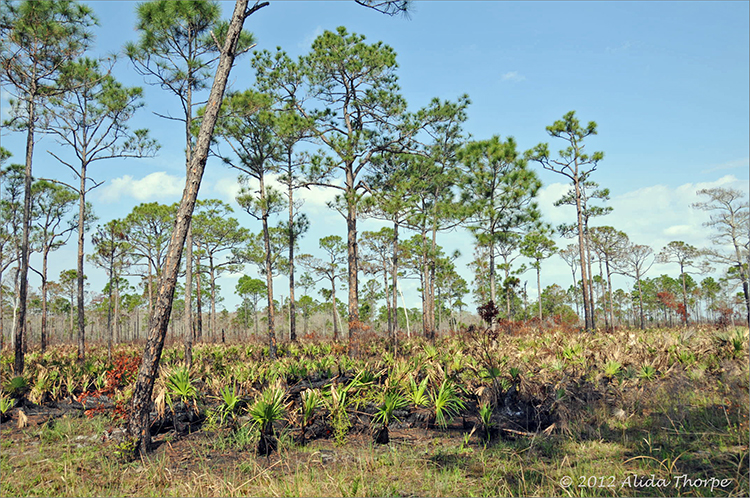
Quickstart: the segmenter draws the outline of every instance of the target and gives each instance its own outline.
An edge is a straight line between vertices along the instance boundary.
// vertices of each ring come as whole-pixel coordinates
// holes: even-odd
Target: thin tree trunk
[[[590,318],[592,330],[596,328],[596,307],[594,289],[591,251],[591,243],[587,220],[585,222],[585,237],[587,257],[587,267],[589,279],[588,282],[590,314]]]
[[[599,275],[601,280],[601,291],[602,307],[605,323],[605,330],[610,330],[609,316],[607,312],[607,284],[604,278],[601,254],[598,258],[599,269],[600,273]]]
[[[387,265],[384,268],[383,276],[384,280],[384,293],[386,297],[385,302],[386,302],[387,324],[387,328],[388,334],[392,337],[391,333],[392,325],[392,317],[391,304],[389,296],[388,287],[388,270]]]
[[[430,306],[428,288],[428,259],[426,243],[426,232],[422,229],[422,262],[421,275],[422,301],[422,313],[423,337],[429,338],[429,324],[428,311]]]
[[[0,271],[0,352],[2,352],[4,345],[4,308],[2,305],[3,301],[3,297],[2,276],[4,272]],[[2,251],[0,251],[0,262],[2,259]]]
[[[196,306],[195,329],[196,332],[192,339],[196,342],[201,340],[203,331],[202,312],[202,299],[201,280],[200,257],[198,256],[196,260],[196,269],[195,273],[196,277]],[[210,337],[214,337],[215,330],[213,320],[213,310],[209,321],[210,327]],[[212,288],[212,297],[211,310],[215,309],[213,302],[215,295]],[[200,243],[197,243],[197,248],[200,252]]]
[[[290,316],[290,342],[297,342],[296,325],[295,285],[294,264],[294,247],[296,234],[294,230],[294,212],[291,157],[289,157],[288,181],[289,215],[289,249],[289,284],[290,302],[289,306]]]
[[[48,305],[47,301],[48,285],[47,278],[48,250],[45,250],[43,255],[42,272],[42,303],[41,301],[42,308],[40,332],[40,349],[43,354],[46,350],[48,341],[47,334]],[[2,305],[2,301],[0,298],[0,308]]]
[[[685,276],[684,267],[682,263],[680,263],[681,278],[682,282],[683,302],[684,309],[683,322],[686,328],[688,324],[688,306],[686,284],[686,280]]]
[[[153,274],[151,266],[151,261],[149,261],[148,268],[149,269],[147,287],[148,285],[149,312],[149,316],[153,313],[155,309],[153,299]]]
[[[74,337],[74,322],[75,300],[75,289],[76,288],[72,287],[72,281],[71,284],[70,303],[69,326],[69,343],[73,343]]]
[[[356,206],[351,198],[348,203],[347,216],[347,249],[348,271],[348,317],[349,355],[352,357],[359,357],[359,344],[361,329],[361,324],[359,320],[358,297],[358,256],[357,233],[357,219]],[[354,178],[350,167],[347,170],[347,185],[349,189],[347,192],[354,193]]]
[[[149,323],[149,333],[133,395],[128,428],[130,435],[136,438],[135,453],[145,454],[151,450],[150,418],[151,400],[155,379],[168,327],[183,248],[204,171],[212,134],[217,118],[230,70],[234,60],[237,43],[245,18],[257,10],[268,5],[267,2],[256,4],[248,11],[248,0],[237,0],[221,54],[220,60],[211,90],[204,117],[186,180],[186,184],[176,218],[175,228],[171,237],[160,282],[156,309]]]
[[[275,331],[275,314],[273,298],[273,281],[271,259],[271,255],[270,236],[268,224],[268,219],[269,213],[265,202],[266,196],[264,181],[264,174],[258,176],[259,182],[260,199],[265,255],[265,260],[266,282],[268,291],[267,308],[268,332],[269,356],[272,360],[276,358],[277,347],[277,343]]]
[[[507,319],[510,320],[511,318],[511,292],[510,288],[507,284],[509,282],[510,272],[510,265],[508,261],[506,256],[503,257],[504,262],[504,266],[505,280],[506,284],[505,286],[505,293],[506,307]]]
[[[538,297],[538,310],[540,323],[540,327],[543,318],[542,309],[542,293],[540,279],[540,260],[537,260],[537,275]]]
[[[85,151],[84,152],[81,166],[79,200],[78,244],[77,267],[78,271],[77,278],[77,287],[78,293],[77,297],[78,307],[77,313],[78,331],[78,361],[83,362],[85,358],[85,319],[84,296],[84,246],[85,240],[84,236],[85,220],[85,202],[87,169]]]
[[[584,327],[586,331],[593,331],[593,322],[589,305],[588,288],[588,282],[584,235],[584,226],[581,199],[581,194],[580,183],[577,176],[577,165],[576,168],[576,179],[574,183],[576,202],[579,248],[579,255],[581,263],[582,288],[584,315]]]
[[[332,291],[332,307],[333,329],[333,342],[339,340],[339,332],[337,318],[336,293],[335,276],[331,279]]]
[[[216,332],[216,283],[215,270],[212,257],[210,257],[209,262],[210,271],[211,289],[211,316],[210,325],[211,337],[213,337]]]
[[[490,244],[489,249],[489,269],[490,291],[490,298],[493,303],[497,303],[496,294],[496,285],[495,264],[494,257],[495,259],[494,250],[494,244]]]
[[[113,341],[112,318],[112,311],[113,305],[112,301],[114,280],[113,275],[113,267],[114,265],[113,258],[110,258],[109,271],[108,307],[107,312],[107,332],[108,354],[108,363],[112,363],[112,345]]]
[[[613,294],[611,278],[611,272],[609,264],[609,259],[605,259],[605,265],[607,276],[607,282],[609,298],[610,327],[613,331],[614,328],[614,317],[613,298]]]
[[[253,308],[253,312],[255,320],[255,336],[257,337],[259,334],[259,323],[257,311],[257,302]]]
[[[433,222],[431,244],[431,252],[429,260],[429,275],[428,286],[429,304],[428,308],[429,334],[429,338],[433,343],[436,338],[436,325],[435,312],[436,308],[435,291],[436,268],[437,246],[436,240],[437,228],[437,202],[434,207],[433,216]],[[435,197],[437,199],[437,191]]]
[[[192,307],[192,259],[193,255],[192,246],[192,232],[190,219],[188,225],[185,246],[186,269],[185,280],[184,317],[184,334],[183,338],[184,346],[185,363],[189,369],[192,365],[192,344],[194,332],[193,326]]]
[[[639,293],[639,306],[640,326],[641,330],[645,330],[645,323],[643,307],[643,296],[641,283],[640,279],[640,275],[637,275],[637,282]]]
[[[398,271],[398,232],[399,224],[394,221],[394,228],[392,266],[392,287],[391,292],[393,316],[391,333],[396,341],[396,333],[398,329],[398,312],[397,314],[398,305],[397,301],[398,295],[397,285]]]
[[[115,279],[114,300],[114,322],[115,342],[118,343],[122,342],[121,332],[120,328],[121,324],[119,318],[120,309],[119,308],[119,274],[117,274]]]
[[[17,376],[22,374],[24,365],[23,337],[25,333],[27,304],[29,257],[29,240],[31,209],[31,197],[32,163],[34,142],[35,120],[35,104],[32,96],[27,103],[28,123],[25,165],[24,194],[24,201],[22,227],[22,238],[20,252],[18,299],[18,309],[14,322],[14,347],[15,351],[14,362],[14,372]],[[35,95],[37,87],[33,83],[29,95]]]
[[[573,281],[573,285],[574,289],[577,285],[577,282],[575,269],[572,264],[571,266]],[[580,317],[580,308],[577,296],[573,299],[575,300],[576,312],[577,316]]]
[[[194,333],[192,310],[193,247],[192,224],[189,218],[188,223],[185,245],[185,291],[184,338],[185,360],[189,369],[192,365],[192,345]],[[192,100],[193,68],[188,68],[187,83],[185,132],[186,154],[186,172],[191,168],[192,145],[192,132],[191,128],[192,114]]]

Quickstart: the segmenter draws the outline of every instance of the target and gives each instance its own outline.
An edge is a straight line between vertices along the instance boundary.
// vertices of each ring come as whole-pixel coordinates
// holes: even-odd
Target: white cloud
[[[687,225],[675,225],[669,227],[664,230],[664,234],[668,236],[693,236],[697,235],[698,231],[695,226]]]
[[[4,120],[10,118],[10,100],[11,96],[9,92],[2,88],[0,88],[0,119]]]
[[[655,254],[671,241],[680,240],[700,248],[711,247],[710,230],[702,225],[710,218],[707,213],[690,207],[694,203],[703,200],[696,193],[699,189],[722,187],[748,192],[747,182],[732,175],[727,175],[710,182],[687,183],[677,186],[655,185],[613,196],[606,204],[614,208],[611,214],[591,220],[591,226],[609,225],[625,232],[633,243],[650,245]],[[556,226],[562,223],[575,223],[575,209],[571,206],[554,207],[553,203],[568,191],[570,185],[553,182],[540,190],[538,200],[544,221]],[[558,256],[544,263],[542,271],[542,287],[556,283],[566,288],[572,281],[570,269]],[[677,271],[670,265],[655,264],[647,276],[652,277],[664,273],[673,274]],[[528,281],[528,290],[534,297],[536,292],[535,275],[531,271],[520,278]],[[559,248],[563,248],[574,241],[559,237],[555,239]],[[616,286],[623,287],[630,283],[629,279],[617,277]]]
[[[184,177],[179,177],[167,174],[166,172],[154,172],[140,179],[135,179],[130,175],[125,175],[121,177],[112,179],[110,183],[100,193],[100,200],[111,203],[119,201],[124,196],[131,197],[141,202],[152,201],[157,201],[164,202],[165,197],[181,196],[185,185],[185,181]]]
[[[750,158],[743,158],[729,161],[719,164],[715,164],[710,166],[706,169],[701,171],[701,173],[709,173],[722,170],[729,170],[733,169],[744,168],[746,171],[750,165]]]
[[[241,186],[235,175],[231,177],[225,177],[221,178],[214,183],[212,188],[214,192],[222,196],[224,201],[234,205],[236,205],[235,199],[240,190]]]
[[[625,52],[629,50],[631,48],[637,45],[637,43],[633,43],[629,41],[624,41],[620,46],[616,47],[606,47],[606,51],[613,54],[618,53]]]
[[[302,200],[304,204],[301,209],[309,215],[327,215],[333,213],[327,206],[327,202],[332,202],[341,191],[337,189],[314,186],[307,188],[302,188],[295,191],[295,199]],[[221,195],[226,202],[236,205],[236,198],[242,186],[236,176],[222,178],[215,182],[213,186],[213,191]],[[287,187],[278,181],[279,174],[271,174],[266,177],[266,185],[281,191],[285,191]],[[248,185],[250,189],[255,190],[259,189],[259,183],[256,179],[251,179]],[[342,185],[343,181],[336,179],[332,183],[338,186]]]
[[[565,206],[555,207],[554,203],[567,193],[571,187],[569,184],[557,183],[552,183],[539,190],[538,197],[538,203],[544,220],[554,226],[564,223],[570,223],[571,219],[575,218],[575,209],[571,206]]]
[[[513,71],[503,74],[501,78],[502,80],[503,81],[519,82],[527,79],[522,75],[516,71]]]
[[[316,38],[321,35],[324,31],[321,25],[317,25],[313,32],[308,35],[304,38],[302,42],[298,43],[298,47],[304,49],[309,49]]]
[[[729,187],[747,191],[747,183],[738,179],[732,175],[727,175],[711,182],[686,183],[676,187],[661,185],[647,187],[613,197],[609,204],[614,208],[612,214],[598,220],[597,224],[613,226],[627,233],[634,242],[649,245],[656,251],[671,241],[679,239],[698,247],[710,246],[709,233],[702,225],[708,218],[708,213],[692,208],[691,205],[702,200],[696,193],[700,189],[720,187]]]

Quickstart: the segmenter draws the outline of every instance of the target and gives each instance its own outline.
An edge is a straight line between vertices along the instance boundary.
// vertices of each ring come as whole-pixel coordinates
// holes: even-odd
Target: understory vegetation
[[[74,346],[28,352],[24,376],[12,376],[12,356],[5,350],[0,358],[3,422],[0,431],[0,493],[4,496],[503,496],[746,496],[750,494],[748,462],[748,329],[718,330],[706,327],[614,331],[594,334],[554,329],[541,331],[520,326],[499,330],[472,328],[430,341],[403,337],[396,342],[373,336],[362,344],[360,359],[347,357],[345,343],[305,341],[278,345],[277,360],[270,361],[266,343],[196,344],[191,369],[184,368],[182,345],[165,349],[153,395],[152,433],[157,450],[134,460],[131,437],[123,430],[141,348],[117,346],[109,363],[106,345],[94,346],[83,365],[77,361]]]

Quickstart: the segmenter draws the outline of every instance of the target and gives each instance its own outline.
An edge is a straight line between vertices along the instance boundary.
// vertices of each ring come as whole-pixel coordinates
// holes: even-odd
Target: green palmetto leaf
[[[236,385],[227,386],[221,389],[220,393],[222,398],[223,404],[221,408],[224,416],[230,415],[236,412],[237,405],[241,399],[237,396],[236,389]]]
[[[169,375],[167,379],[166,386],[168,391],[167,396],[171,405],[173,395],[174,396],[185,402],[194,398],[197,397],[197,390],[193,383],[188,368],[179,368]]]
[[[408,400],[416,406],[425,406],[429,403],[429,398],[426,392],[428,382],[428,378],[426,377],[418,384],[413,376],[410,380],[410,390],[408,394]]]
[[[620,370],[622,365],[618,362],[614,360],[608,362],[605,366],[604,371],[605,375],[612,377],[618,374]]]
[[[10,410],[14,405],[14,402],[12,398],[8,396],[0,396],[0,413],[4,414]]]
[[[379,423],[387,427],[395,419],[394,412],[407,406],[408,402],[406,398],[400,393],[396,391],[392,391],[385,394],[383,404],[378,409],[373,420],[375,423]]]
[[[645,380],[651,380],[655,378],[657,374],[657,370],[651,365],[643,365],[638,372],[638,377],[639,377]]]
[[[435,424],[441,427],[446,428],[448,424],[461,410],[465,409],[465,403],[459,398],[455,388],[449,380],[445,379],[436,393],[432,392],[430,396],[434,410]]]
[[[21,376],[16,376],[11,379],[8,383],[6,388],[9,393],[14,397],[18,397],[22,395],[27,391],[29,386],[28,382],[25,377]]]
[[[277,387],[271,387],[262,392],[248,413],[256,424],[262,428],[260,429],[266,432],[273,422],[284,418],[286,411],[286,405],[283,403],[287,393],[282,389]]]
[[[480,405],[479,412],[479,416],[481,423],[484,428],[489,428],[493,425],[491,420],[494,408],[492,404],[488,402],[485,402]]]
[[[319,391],[310,389],[307,389],[301,393],[301,408],[300,406],[303,422],[303,427],[306,427],[311,421],[315,414],[315,411],[322,405],[322,399]]]

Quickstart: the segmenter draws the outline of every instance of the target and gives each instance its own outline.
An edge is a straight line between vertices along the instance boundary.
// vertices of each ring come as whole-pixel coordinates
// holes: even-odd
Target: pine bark
[[[357,221],[356,204],[351,200],[348,205],[347,216],[347,239],[348,281],[349,290],[348,300],[349,355],[355,358],[359,356],[359,345],[361,330],[361,324],[359,320],[358,297],[358,255],[357,232]],[[347,185],[353,185],[354,179],[350,167],[347,171]],[[354,193],[353,187],[350,192]]]

